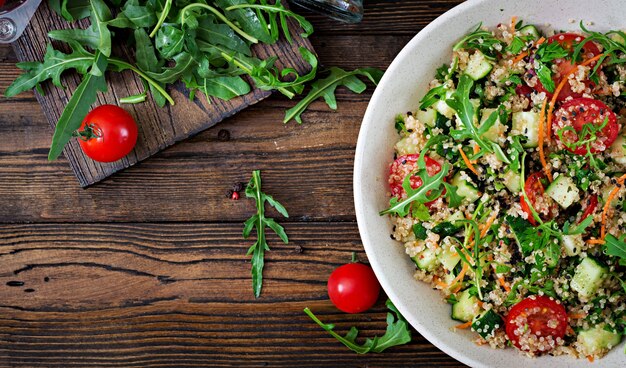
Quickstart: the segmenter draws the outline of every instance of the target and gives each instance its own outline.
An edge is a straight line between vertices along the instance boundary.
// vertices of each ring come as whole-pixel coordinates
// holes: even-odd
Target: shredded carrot
[[[511,21],[510,27],[511,33],[515,33],[515,28],[517,21],[517,16],[512,16]]]
[[[471,220],[471,214],[467,213],[466,212],[465,217],[467,220]]]
[[[617,184],[615,188],[611,192],[603,208],[601,224],[602,224],[601,229],[601,235],[600,240],[604,241],[606,234],[606,225],[610,204],[617,194],[626,179],[626,173],[617,179]]]
[[[480,308],[484,307],[483,306],[483,302],[481,300],[477,300],[477,303]]]
[[[553,117],[552,115],[555,105],[557,99],[561,91],[569,80],[569,76],[573,74],[577,71],[579,67],[588,65],[596,61],[606,54],[599,54],[594,57],[589,59],[574,67],[567,73],[563,77],[559,84],[556,88],[550,102],[547,117],[548,121],[547,122],[548,139],[551,135],[551,125]]]
[[[539,122],[538,141],[539,154],[541,163],[545,174],[551,183],[553,178],[550,170],[548,166],[545,158],[544,147],[544,137],[545,129],[544,131],[545,111],[547,103],[547,98],[542,104]]]
[[[512,63],[515,64],[522,60],[522,59],[528,55],[528,52],[523,52],[518,55],[512,60]]]
[[[507,284],[502,276],[500,276],[499,278],[498,276],[498,281],[503,288],[508,292],[512,291],[511,290],[510,286]]]
[[[459,151],[464,161],[467,166],[474,174],[479,175],[477,171],[472,164],[463,150],[462,147],[459,147]]]
[[[586,314],[584,313],[571,313],[567,316],[571,319],[581,319],[586,317]]]
[[[589,362],[593,363],[594,361],[594,357],[592,355],[588,355],[587,358]]]
[[[449,285],[441,281],[440,280],[438,277],[433,277],[433,281],[434,281],[436,285],[444,289],[448,288]]]
[[[545,37],[541,37],[540,40],[539,38],[535,44],[537,46],[541,45],[542,44],[546,41]]]
[[[469,321],[455,326],[455,328],[460,329],[465,329],[469,328],[472,324],[472,322],[471,320]]]
[[[494,212],[493,214],[487,221],[484,225],[480,233],[480,238],[484,237],[495,220],[497,218],[498,212]]]
[[[480,151],[480,147],[478,145],[474,145],[473,150],[473,154],[475,155],[479,153]],[[477,159],[475,159],[470,161],[472,164],[476,164],[477,163]]]
[[[487,259],[489,261],[493,261],[493,256],[492,254],[488,254]]]
[[[460,284],[455,287],[455,288],[449,290],[453,293],[456,293],[463,287],[462,284]]]
[[[464,262],[462,270],[460,272],[450,284],[451,285],[453,285],[462,280],[469,268],[468,264]]]
[[[601,245],[605,244],[605,241],[601,239],[590,239],[586,241],[588,242],[586,243],[594,245],[597,244],[601,244]]]

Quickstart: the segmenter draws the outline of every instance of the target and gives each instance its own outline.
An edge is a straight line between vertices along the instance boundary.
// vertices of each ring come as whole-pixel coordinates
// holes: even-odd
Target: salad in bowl
[[[454,328],[472,330],[475,342],[497,348],[513,348],[526,355],[569,355],[594,361],[619,345],[626,330],[626,197],[623,197],[626,174],[626,33],[621,31],[595,32],[582,22],[577,30],[574,23],[570,31],[545,31],[515,18],[490,29],[480,25],[453,45],[451,61],[438,68],[427,90],[413,110],[397,115],[395,125],[398,135],[393,158],[389,158],[388,186],[389,206],[379,214],[390,216],[393,225],[392,238],[402,243],[408,257],[415,263],[414,278],[438,290],[450,307],[450,317],[458,322]]]

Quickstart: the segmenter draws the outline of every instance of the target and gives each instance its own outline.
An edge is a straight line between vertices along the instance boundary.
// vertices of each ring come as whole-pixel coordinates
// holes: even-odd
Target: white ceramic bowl
[[[626,367],[626,357],[623,346],[615,348],[609,355],[592,365],[585,359],[577,360],[568,356],[556,357],[547,356],[534,359],[524,357],[512,348],[495,350],[485,346],[478,346],[473,343],[474,333],[463,331],[453,332],[451,328],[455,323],[450,317],[450,308],[442,299],[438,291],[434,291],[426,284],[413,279],[415,265],[405,253],[403,245],[390,238],[392,224],[387,217],[382,217],[377,214],[388,206],[386,179],[394,145],[398,138],[393,122],[396,114],[416,109],[438,67],[450,61],[452,45],[481,22],[490,27],[509,21],[512,15],[527,23],[567,30],[578,30],[578,21],[592,22],[591,30],[626,29],[626,0],[517,0],[513,1],[481,0],[470,0],[448,11],[419,32],[404,48],[389,67],[373,95],[364,117],[357,143],[354,172],[354,190],[356,213],[361,237],[370,262],[381,284],[389,297],[416,330],[440,349],[462,362],[474,367],[591,367]],[[406,364],[419,363],[417,355],[414,361]]]

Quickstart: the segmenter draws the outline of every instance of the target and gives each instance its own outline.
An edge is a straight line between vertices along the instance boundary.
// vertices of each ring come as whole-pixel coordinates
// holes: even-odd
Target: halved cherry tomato
[[[543,218],[548,219],[552,217],[553,210],[555,206],[554,202],[550,202],[547,211],[539,211],[536,206],[539,197],[542,197],[547,200],[543,195],[545,191],[541,181],[544,177],[543,172],[537,172],[532,174],[526,179],[524,189],[528,197],[525,201],[523,193],[520,197],[520,204],[523,211],[528,214],[528,221],[533,225],[538,225],[532,213],[530,206],[531,205]]]
[[[328,280],[328,294],[333,304],[339,309],[347,313],[358,313],[366,311],[374,305],[378,298],[380,290],[380,285],[371,267],[360,263],[350,263],[339,267],[332,272]]]
[[[556,59],[553,61],[557,66],[558,71],[552,77],[556,87],[561,81],[563,76],[570,72],[575,65],[571,60],[571,57],[577,44],[584,40],[584,36],[573,33],[559,33],[547,39],[547,44],[556,42],[560,44],[565,50],[569,51],[569,57]],[[601,53],[596,44],[592,41],[585,43],[581,55],[582,59],[580,62],[590,59]],[[582,96],[582,93],[572,91],[570,83],[566,83],[556,99],[562,101],[569,97],[577,98]],[[545,92],[548,98],[552,98],[552,93],[548,92],[540,81],[538,80],[534,88],[538,92]],[[582,82],[588,87],[592,87],[595,85],[588,79]],[[594,67],[593,63],[589,66]]]
[[[590,195],[585,202],[584,211],[579,222],[579,223],[586,219],[586,218],[594,213],[597,207],[598,203],[598,199],[597,195]]]
[[[616,114],[602,102],[591,98],[578,98],[565,102],[554,115],[552,130],[557,139],[561,140],[558,134],[560,130],[567,127],[571,127],[577,132],[582,132],[584,124],[592,124],[596,126],[601,126],[606,118],[608,120],[606,125],[600,132],[596,133],[597,140],[590,143],[590,149],[591,153],[595,153],[602,152],[612,145],[616,139],[621,128],[617,122]],[[569,151],[579,155],[583,155],[587,154],[587,145],[582,145],[570,148],[570,146],[579,140],[578,134],[570,130],[561,131],[564,141],[561,141]],[[585,140],[591,137],[588,135],[582,139]]]
[[[544,353],[556,346],[556,340],[564,338],[568,325],[568,317],[565,309],[562,304],[549,297],[535,295],[527,298],[521,301],[512,307],[505,319],[505,331],[510,341],[520,350],[538,353]],[[554,342],[554,346],[549,343],[550,337]],[[539,340],[543,337],[543,341]]]
[[[116,161],[122,158],[132,151],[136,143],[138,134],[138,128],[132,116],[122,108],[114,105],[102,105],[91,111],[85,118],[79,130],[81,137],[79,141],[81,148],[86,155],[96,161],[103,162],[111,162]]]
[[[400,198],[406,193],[402,185],[407,175],[408,175],[417,169],[417,161],[420,155],[418,154],[410,154],[408,155],[400,156],[393,162],[390,168],[389,179],[389,183],[392,195]],[[441,165],[435,160],[428,156],[424,156],[427,171],[430,177],[441,171]],[[417,176],[411,176],[410,180],[411,188],[416,189],[422,185],[422,179]],[[435,202],[434,201],[426,203],[427,207]]]

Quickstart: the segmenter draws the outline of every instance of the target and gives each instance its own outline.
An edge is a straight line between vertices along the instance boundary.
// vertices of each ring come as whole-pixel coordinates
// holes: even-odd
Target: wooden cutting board
[[[121,106],[133,115],[139,126],[138,142],[133,152],[121,160],[113,163],[97,163],[83,154],[77,141],[73,139],[66,147],[64,152],[81,186],[85,187],[100,181],[118,171],[133,165],[174,144],[214,125],[241,110],[269,96],[271,92],[255,89],[246,95],[228,101],[212,98],[208,101],[200,92],[193,101],[188,99],[188,92],[182,83],[169,86],[168,91],[176,102],[175,106],[158,107],[151,98],[140,104]],[[43,1],[21,38],[12,45],[20,61],[37,61],[42,60],[49,39],[47,35],[49,30],[76,27],[84,28],[89,25],[87,20],[80,21],[73,25],[69,24],[50,9],[47,1]],[[279,56],[278,67],[293,67],[300,73],[307,73],[311,67],[301,59],[298,48],[302,46],[313,50],[309,41],[299,36],[302,32],[296,22],[289,19],[289,26],[294,36],[292,45],[283,39],[273,45],[255,45],[252,52],[261,59],[274,55]],[[54,127],[72,93],[80,82],[80,75],[68,71],[61,80],[66,89],[60,89],[47,82],[43,84],[44,95],[34,92],[50,125]],[[122,73],[107,73],[107,79],[109,88],[107,93],[99,95],[96,104],[118,104],[119,98],[140,93],[144,90],[141,80],[128,70]],[[132,61],[128,51],[122,48],[121,56]],[[60,43],[54,42],[55,47],[63,47]]]

